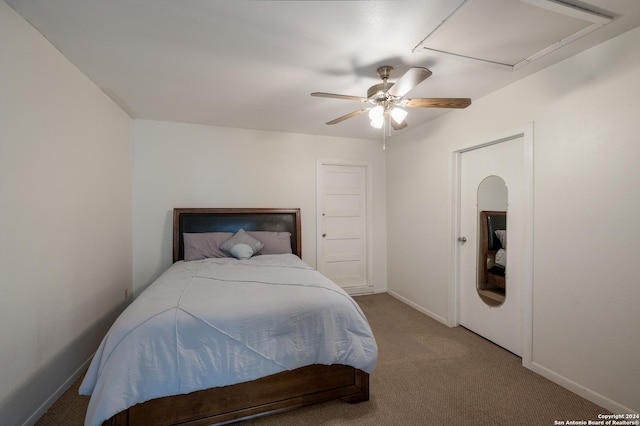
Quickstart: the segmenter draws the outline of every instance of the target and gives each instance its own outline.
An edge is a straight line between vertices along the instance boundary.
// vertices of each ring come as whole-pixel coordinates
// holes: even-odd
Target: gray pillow
[[[261,250],[264,246],[264,244],[244,231],[245,230],[241,229],[230,238],[223,243],[220,247],[223,251],[233,255],[231,250],[235,245],[240,244],[245,244],[252,249],[254,254]]]
[[[275,254],[292,253],[291,242],[291,232],[261,231],[248,231],[246,232],[264,244],[264,247],[260,250],[260,254],[266,255]]]
[[[190,261],[208,258],[218,258],[229,257],[229,255],[220,249],[220,246],[231,237],[234,235],[230,232],[211,232],[207,233],[183,233],[184,249],[184,261]]]

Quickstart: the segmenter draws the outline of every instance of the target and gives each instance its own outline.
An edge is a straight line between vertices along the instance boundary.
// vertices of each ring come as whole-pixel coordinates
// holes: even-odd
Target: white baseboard
[[[419,311],[423,313],[437,321],[449,327],[447,320],[441,316],[436,314],[417,304],[404,297],[399,295],[391,290],[387,290],[388,294],[397,299]]]
[[[353,296],[365,295],[369,295],[374,294],[374,287],[372,286],[360,286],[358,287],[347,287],[343,289],[350,295]]]
[[[58,399],[63,395],[80,376],[88,367],[94,355],[91,355],[79,368],[75,370],[73,374],[48,398],[40,406],[23,424],[22,426],[34,426],[36,423]]]
[[[635,412],[629,408],[601,395],[596,392],[581,385],[555,372],[535,362],[531,362],[531,370],[540,375],[580,396],[606,409],[615,414],[634,414]]]

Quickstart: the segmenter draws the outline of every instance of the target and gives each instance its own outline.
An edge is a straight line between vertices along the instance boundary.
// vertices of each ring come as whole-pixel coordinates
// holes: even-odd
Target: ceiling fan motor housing
[[[393,66],[382,66],[377,69],[377,73],[379,77],[383,82],[372,86],[368,89],[367,93],[367,97],[370,102],[377,104],[382,102],[389,101],[391,96],[387,93],[390,88],[395,84],[391,83],[388,83],[388,79],[391,75],[393,71]]]
[[[393,83],[389,83],[383,82],[385,83],[380,83],[372,86],[368,89],[367,93],[367,97],[370,101],[381,102],[388,100],[390,97],[387,92],[394,85]]]

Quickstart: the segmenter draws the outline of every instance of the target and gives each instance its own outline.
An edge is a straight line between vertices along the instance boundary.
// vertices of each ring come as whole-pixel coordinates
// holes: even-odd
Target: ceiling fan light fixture
[[[383,116],[379,116],[379,117],[372,118],[370,123],[373,128],[377,129],[381,129],[383,126],[384,122],[384,118]]]
[[[400,108],[395,107],[393,108],[392,108],[390,112],[391,116],[393,119],[397,124],[401,124],[404,120],[408,114],[408,112]]]
[[[384,107],[380,105],[376,105],[376,106],[369,110],[369,118],[373,121],[371,122],[375,121],[382,120],[384,113]]]

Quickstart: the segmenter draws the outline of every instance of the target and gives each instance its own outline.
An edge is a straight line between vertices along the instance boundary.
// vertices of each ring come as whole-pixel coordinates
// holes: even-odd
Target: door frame
[[[373,252],[372,219],[373,206],[372,199],[372,167],[370,162],[366,161],[362,161],[339,159],[329,159],[321,158],[316,160],[316,265],[318,265],[320,260],[322,239],[322,208],[320,185],[321,178],[322,166],[344,166],[363,167],[365,170],[365,182],[366,186],[365,193],[366,198],[365,203],[366,224],[365,231],[366,245],[365,243],[367,281],[365,286],[358,287],[354,287],[350,289],[345,289],[350,295],[373,294],[374,291],[372,256]]]
[[[484,141],[452,152],[451,161],[451,222],[450,227],[451,231],[450,246],[452,262],[450,266],[448,326],[452,327],[459,326],[459,289],[460,245],[457,240],[460,235],[461,213],[460,209],[461,201],[461,161],[462,153],[522,137],[524,148],[523,193],[524,245],[522,303],[522,365],[527,368],[532,369],[533,335],[533,292],[534,216],[534,123],[531,122],[519,129],[513,130]]]

